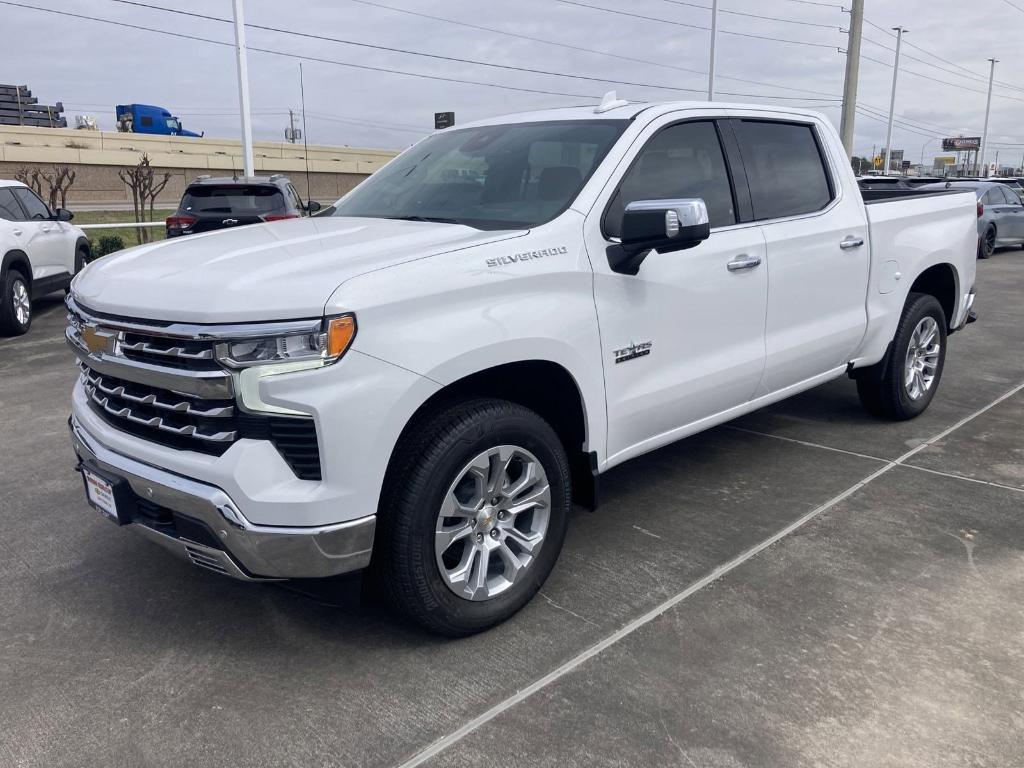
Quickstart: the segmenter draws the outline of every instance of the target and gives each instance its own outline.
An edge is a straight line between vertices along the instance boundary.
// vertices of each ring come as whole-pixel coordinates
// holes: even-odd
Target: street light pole
[[[244,174],[247,178],[254,176],[254,167],[252,141],[252,134],[246,50],[243,0],[233,0],[235,40],[239,94],[239,104],[241,116],[242,144]]]
[[[848,156],[852,156],[853,152],[855,113],[859,73],[859,64],[863,22],[864,0],[853,0],[852,5],[847,50],[847,55],[842,106],[840,131],[843,144]]]
[[[718,5],[718,0],[712,0],[711,13],[712,11],[711,24],[710,55],[709,67],[708,100],[714,101],[714,87],[716,56],[717,23]]]
[[[985,161],[985,156],[989,124],[994,75],[994,68],[998,60],[994,58],[990,58],[990,76],[988,86],[987,98],[984,125],[982,134],[979,164],[983,165]],[[987,172],[983,175],[987,176]]]
[[[888,174],[890,170],[892,149],[891,145],[897,82],[902,35],[908,31],[900,26],[892,28],[897,32],[897,38],[891,96],[887,131],[884,173]]]

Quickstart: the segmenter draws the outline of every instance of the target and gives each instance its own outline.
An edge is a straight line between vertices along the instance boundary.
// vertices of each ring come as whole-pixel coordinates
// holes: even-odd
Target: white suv
[[[53,212],[30,188],[19,182],[0,179],[0,254],[0,335],[21,335],[29,330],[32,318],[32,299],[68,287],[72,278],[89,258],[89,243],[83,231],[68,223],[73,215],[63,208]]]

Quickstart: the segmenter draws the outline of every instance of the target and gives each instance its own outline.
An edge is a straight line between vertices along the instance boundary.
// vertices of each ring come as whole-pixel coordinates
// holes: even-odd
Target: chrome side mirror
[[[628,204],[623,215],[620,243],[609,246],[607,252],[610,267],[614,271],[625,274],[637,274],[642,262],[652,250],[665,253],[691,248],[698,245],[710,236],[709,216],[705,202],[700,198],[649,200],[635,201]]]

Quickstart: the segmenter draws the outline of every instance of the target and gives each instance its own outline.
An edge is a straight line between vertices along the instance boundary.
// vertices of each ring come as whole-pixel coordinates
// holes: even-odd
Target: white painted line
[[[882,462],[889,461],[879,457],[789,437],[733,426],[727,425],[728,429],[739,432],[773,439],[852,456]],[[1013,486],[967,476],[906,463],[902,458],[896,461],[905,468],[954,479],[986,485],[1005,490],[1024,493],[1024,487]]]
[[[440,738],[401,764],[398,768],[414,768],[423,764],[477,729],[577,668],[587,661],[655,619],[694,594],[722,577],[809,522],[925,448],[933,444],[1023,389],[1023,382],[1005,394],[894,460],[890,461],[861,480],[786,526],[768,538],[753,546],[734,558],[719,566],[677,594],[655,607],[535,681],[472,719],[454,731]]]
[[[880,462],[888,462],[889,460],[879,457],[824,445],[794,438],[757,431],[730,425],[726,425],[726,428],[735,431],[778,440],[796,444],[830,451]]]
[[[1024,488],[1012,486],[967,476],[904,463],[901,466],[905,468],[962,481],[991,486],[999,489],[1011,491],[1019,493],[1024,493]]]

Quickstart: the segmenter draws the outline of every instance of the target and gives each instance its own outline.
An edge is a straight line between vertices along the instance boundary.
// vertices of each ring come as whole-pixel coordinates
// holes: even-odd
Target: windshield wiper
[[[459,224],[459,220],[449,218],[424,216],[412,215],[407,216],[389,216],[384,218],[407,221],[428,222],[436,223]]]

